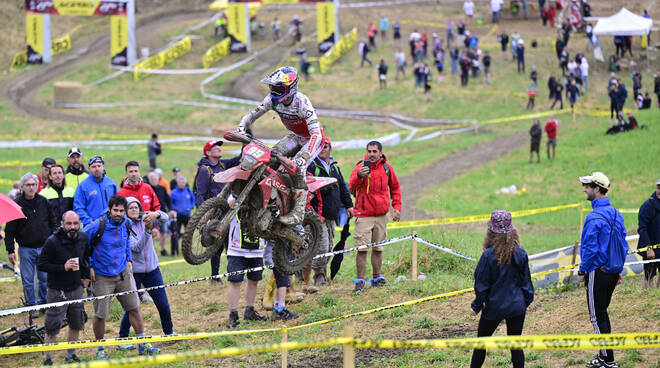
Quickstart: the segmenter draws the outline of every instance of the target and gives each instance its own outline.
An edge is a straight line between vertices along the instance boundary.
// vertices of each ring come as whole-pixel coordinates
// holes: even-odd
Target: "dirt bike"
[[[237,214],[240,222],[243,235],[247,237],[264,239],[273,243],[273,257],[274,267],[285,274],[293,274],[305,267],[317,253],[325,229],[318,214],[307,208],[302,224],[298,225],[284,225],[277,221],[278,216],[288,213],[293,207],[292,189],[293,185],[292,178],[295,174],[296,164],[262,142],[248,135],[231,130],[223,135],[226,140],[244,144],[240,164],[214,175],[213,181],[226,184],[218,195],[205,201],[192,216],[182,239],[182,251],[185,261],[196,266],[205,262],[223,246],[231,223]],[[322,187],[336,182],[335,178],[307,176],[306,181],[308,188],[308,205],[312,194]],[[236,200],[230,205],[227,200],[230,192]]]

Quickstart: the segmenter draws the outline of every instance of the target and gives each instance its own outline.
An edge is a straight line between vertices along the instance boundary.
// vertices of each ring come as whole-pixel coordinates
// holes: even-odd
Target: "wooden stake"
[[[343,368],[355,368],[355,347],[351,344],[343,344]],[[343,337],[354,337],[354,333],[355,327],[353,323],[349,323],[344,326]]]
[[[282,368],[287,368],[288,366],[288,350],[286,349],[282,349]],[[282,325],[282,343],[286,343],[288,340],[288,334],[286,325]]]
[[[417,253],[417,241],[415,236],[418,234],[414,231],[413,230],[412,247],[412,277],[413,281],[418,279],[418,274]]]

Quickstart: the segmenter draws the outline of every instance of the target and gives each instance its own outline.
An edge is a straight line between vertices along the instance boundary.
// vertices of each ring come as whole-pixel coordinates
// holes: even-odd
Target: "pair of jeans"
[[[42,248],[32,248],[19,246],[18,253],[20,260],[20,269],[25,301],[25,306],[32,306],[36,304],[45,304],[47,299],[47,272],[42,272],[37,270],[38,259],[41,252]],[[37,297],[35,293],[35,272],[38,280],[38,301],[36,301]]]
[[[170,307],[166,292],[164,288],[159,288],[153,290],[147,291],[152,298],[159,313],[162,328],[165,335],[173,334],[173,326]],[[133,275],[136,285],[142,284],[145,288],[156,286],[163,285],[164,283],[160,270],[158,267],[152,271],[145,273],[134,273]],[[131,325],[130,324],[128,312],[125,312],[121,322],[119,337],[128,337]]]
[[[501,322],[501,320],[491,320],[485,319],[482,314],[479,322],[478,329],[478,337],[492,336],[498,326]],[[525,314],[510,318],[506,318],[507,335],[521,335],[523,328],[525,318]],[[470,368],[479,368],[483,365],[486,355],[486,350],[477,349],[473,350]],[[514,368],[520,368],[524,367],[524,354],[522,350],[511,350],[511,359]]]

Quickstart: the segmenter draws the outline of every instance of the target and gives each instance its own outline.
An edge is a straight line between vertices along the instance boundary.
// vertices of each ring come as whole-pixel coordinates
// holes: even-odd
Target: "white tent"
[[[637,35],[641,36],[648,35],[651,30],[653,22],[652,20],[635,14],[623,7],[618,13],[609,17],[599,19],[592,32],[597,35],[624,36],[628,36]]]

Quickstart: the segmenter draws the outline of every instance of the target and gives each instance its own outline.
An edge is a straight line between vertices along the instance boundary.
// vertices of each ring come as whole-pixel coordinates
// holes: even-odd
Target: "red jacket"
[[[374,217],[386,215],[389,210],[391,196],[392,207],[400,212],[402,207],[401,197],[400,184],[392,166],[388,164],[384,154],[379,161],[371,164],[371,172],[367,178],[360,178],[357,174],[359,170],[363,165],[362,163],[355,166],[350,176],[349,187],[352,191],[355,191],[355,202],[354,211],[356,217]],[[389,178],[383,165],[389,165]],[[366,154],[364,159],[367,160]]]
[[[141,180],[137,185],[129,185],[127,177],[124,181],[123,187],[116,193],[125,197],[133,197],[139,200],[142,207],[142,211],[156,211],[161,209],[161,205],[155,193],[150,185]]]
[[[546,123],[544,128],[547,134],[548,138],[556,138],[557,134],[558,126],[558,122],[555,120],[548,120]]]

